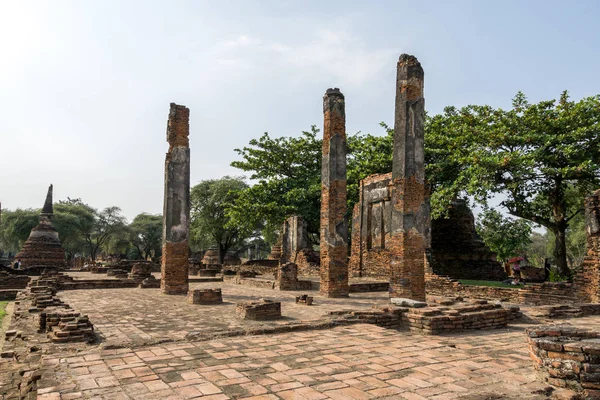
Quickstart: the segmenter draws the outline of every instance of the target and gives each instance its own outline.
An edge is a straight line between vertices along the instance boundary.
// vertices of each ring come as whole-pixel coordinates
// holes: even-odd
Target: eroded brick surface
[[[190,210],[190,160],[189,137],[189,108],[171,103],[167,129],[167,140],[169,144],[169,149],[166,156],[165,167],[165,184],[163,218],[163,250],[161,268],[162,274],[161,289],[164,294],[186,294],[188,290],[188,269],[189,247],[188,243]]]
[[[324,122],[322,156],[321,210],[320,221],[321,230],[320,243],[320,291],[322,295],[329,297],[343,297],[348,296],[348,231],[346,216],[347,207],[346,198],[346,142],[345,119],[345,104],[343,94],[337,89],[328,89],[323,99]]]
[[[176,399],[202,398],[213,399],[424,399],[548,399],[542,392],[548,385],[538,381],[531,363],[522,327],[479,332],[472,334],[426,337],[369,325],[355,325],[323,331],[229,338],[193,343],[168,343],[143,347],[83,352],[66,356],[47,355],[43,360],[48,372],[40,382],[40,396],[62,393],[63,398],[73,398]],[[580,323],[600,327],[600,319],[587,319]]]
[[[391,197],[391,225],[388,242],[391,256],[390,297],[399,297],[425,301],[425,262],[426,252],[430,245],[429,191],[425,181],[424,160],[424,125],[423,70],[416,57],[403,54],[398,61],[397,72],[392,180]]]

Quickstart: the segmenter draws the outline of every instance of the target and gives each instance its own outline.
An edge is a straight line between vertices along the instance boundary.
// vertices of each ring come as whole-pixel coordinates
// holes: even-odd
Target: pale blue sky
[[[236,156],[233,150],[266,131],[276,136],[297,134],[312,124],[322,125],[322,96],[327,87],[340,87],[346,97],[347,130],[381,134],[380,120],[392,124],[396,60],[403,51],[417,56],[425,69],[426,107],[429,113],[440,113],[445,105],[488,104],[505,108],[519,89],[533,101],[555,98],[566,88],[575,99],[600,93],[600,2],[596,1],[331,1],[66,1],[28,1],[0,0],[0,136],[0,200],[4,208],[41,207],[48,183],[55,184],[55,200],[78,196],[96,208],[118,205],[130,219],[140,212],[161,213],[162,207],[166,120],[170,101],[190,107],[192,185],[205,179],[240,173],[228,165]]]

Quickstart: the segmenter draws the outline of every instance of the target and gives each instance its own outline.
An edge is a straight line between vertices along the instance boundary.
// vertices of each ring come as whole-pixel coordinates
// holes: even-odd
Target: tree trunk
[[[560,276],[565,277],[571,277],[570,270],[567,263],[566,240],[566,229],[559,229],[554,232],[555,238],[555,246],[553,254],[555,263],[556,263]]]
[[[566,241],[566,230],[568,226],[566,218],[566,203],[564,197],[564,191],[562,185],[563,181],[561,176],[554,178],[554,187],[550,199],[552,203],[553,218],[556,225],[553,231],[555,237],[554,260],[557,266],[560,276],[565,277],[571,277],[567,262]]]
[[[219,247],[219,262],[222,266],[223,265],[224,259],[227,249],[224,245],[220,243],[218,247]]]

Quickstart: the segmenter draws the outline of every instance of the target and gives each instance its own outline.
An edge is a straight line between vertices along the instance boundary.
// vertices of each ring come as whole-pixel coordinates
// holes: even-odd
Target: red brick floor
[[[43,360],[47,370],[39,385],[39,399],[72,399],[83,398],[106,399],[354,399],[471,399],[542,399],[548,397],[535,393],[548,386],[537,381],[527,351],[522,324],[503,329],[439,336],[424,336],[362,324],[325,330],[262,336],[249,336],[199,342],[182,342],[131,348],[104,350],[96,348],[71,356],[48,356]],[[600,328],[600,317],[589,317],[569,321],[580,326]]]

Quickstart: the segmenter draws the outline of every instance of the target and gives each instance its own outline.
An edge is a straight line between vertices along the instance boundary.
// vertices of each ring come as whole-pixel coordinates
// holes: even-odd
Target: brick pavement
[[[285,292],[219,282],[208,283],[190,283],[190,289],[222,288],[223,304],[210,306],[189,304],[185,296],[166,296],[161,294],[159,289],[102,289],[63,291],[58,294],[63,301],[83,314],[87,314],[104,342],[110,344],[147,344],[167,340],[182,340],[189,332],[200,332],[203,336],[223,335],[232,330],[287,324],[291,322],[312,321],[326,318],[328,310],[345,310],[370,309],[374,305],[389,305],[388,293],[356,293],[345,299],[333,299],[321,297],[315,292],[310,292],[315,298],[313,307],[295,304],[295,297],[305,292],[295,291]],[[282,311],[283,319],[269,322],[249,321],[240,321],[235,316],[235,307],[237,302],[255,300],[261,298],[282,302]]]
[[[528,355],[522,325],[506,329],[441,336],[423,336],[362,324],[321,331],[227,338],[203,342],[179,342],[135,348],[104,350],[97,348],[72,356],[47,356],[43,363],[48,369],[39,383],[39,400],[80,398],[111,399],[279,399],[452,399],[466,396],[470,399],[542,399],[548,397],[534,393],[547,386],[537,381]],[[580,325],[600,324],[600,317],[577,320]]]

